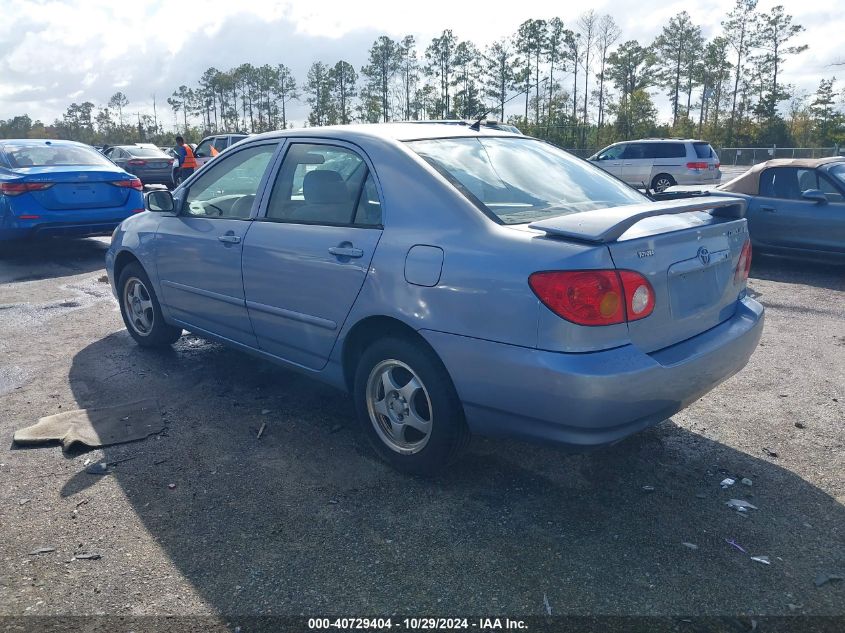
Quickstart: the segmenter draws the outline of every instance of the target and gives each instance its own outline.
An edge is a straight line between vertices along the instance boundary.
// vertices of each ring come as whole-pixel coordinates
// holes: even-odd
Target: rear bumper
[[[701,397],[742,368],[758,344],[763,329],[764,309],[758,302],[746,297],[739,304],[734,317],[696,337],[648,355],[631,345],[599,352],[577,354],[557,353],[508,345],[431,331],[421,332],[440,356],[453,379],[471,430],[481,435],[506,435],[586,447],[612,443],[671,416]]]
[[[717,184],[721,181],[721,171],[717,169],[715,170],[705,170],[697,171],[689,170],[678,173],[674,175],[675,181],[679,185]]]
[[[141,193],[133,191],[124,206],[86,209],[45,209],[28,200],[17,201],[14,208],[0,206],[0,241],[56,236],[70,236],[79,237],[110,234],[123,220],[134,215],[133,211],[143,210],[143,197]]]

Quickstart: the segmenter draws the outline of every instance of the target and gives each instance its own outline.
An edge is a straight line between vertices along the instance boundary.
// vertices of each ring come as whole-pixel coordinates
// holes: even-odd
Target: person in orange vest
[[[195,157],[193,151],[190,146],[185,143],[182,135],[175,138],[177,146],[176,150],[179,158],[179,182],[184,181],[194,172],[198,165]]]

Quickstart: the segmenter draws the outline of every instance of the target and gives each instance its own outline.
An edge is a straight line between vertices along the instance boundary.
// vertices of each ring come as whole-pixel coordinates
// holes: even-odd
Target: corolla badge
[[[705,265],[709,264],[711,258],[709,250],[704,247],[698,248],[697,256],[701,261]]]

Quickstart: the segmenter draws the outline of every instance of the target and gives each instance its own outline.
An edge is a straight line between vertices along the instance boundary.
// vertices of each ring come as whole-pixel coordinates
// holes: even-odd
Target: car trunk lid
[[[67,167],[51,166],[20,169],[16,171],[25,175],[27,181],[54,183],[48,189],[29,192],[43,208],[51,210],[99,208],[124,206],[132,189],[116,186],[110,183],[129,179],[127,174],[96,166],[74,166],[71,171]]]
[[[738,298],[745,292],[745,281],[735,282],[735,272],[747,235],[743,202],[735,199],[711,200],[705,202],[693,200],[676,200],[619,207],[563,216],[532,224],[531,228],[544,230],[551,236],[607,247],[616,269],[637,271],[649,281],[655,294],[654,311],[642,320],[630,320],[627,324],[630,342],[646,352],[658,350],[695,336],[730,318],[734,314]]]

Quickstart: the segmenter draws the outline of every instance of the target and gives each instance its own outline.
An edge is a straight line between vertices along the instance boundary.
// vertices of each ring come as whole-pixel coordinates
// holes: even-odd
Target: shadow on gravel
[[[754,252],[752,260],[751,278],[778,282],[800,284],[834,290],[845,290],[845,263],[829,263],[783,258]]]
[[[169,429],[165,437],[107,449],[107,460],[117,462],[112,471],[144,525],[173,563],[214,608],[225,614],[389,615],[546,614],[544,599],[555,614],[748,614],[843,613],[843,583],[814,587],[815,574],[845,565],[845,509],[827,494],[775,463],[745,454],[667,422],[618,445],[586,455],[566,455],[556,448],[481,439],[453,470],[432,482],[401,476],[378,462],[353,427],[353,409],[347,397],[322,384],[186,334],[170,353],[159,354],[138,349],[124,331],[91,344],[75,356],[69,378],[81,407],[123,402],[140,394],[158,397]],[[97,476],[78,474],[66,483],[63,495],[96,494]],[[760,508],[741,515],[725,506],[729,498],[745,499]],[[727,476],[738,479],[735,486],[723,491],[718,483]],[[771,566],[749,560],[752,555],[769,556]],[[738,406],[737,424],[751,424]],[[725,542],[727,538],[747,550],[747,555]],[[753,480],[752,488],[738,483],[741,476]]]
[[[0,283],[31,281],[81,274],[104,268],[104,259],[108,245],[106,241],[94,239],[53,238],[47,239],[10,242],[0,242]]]

